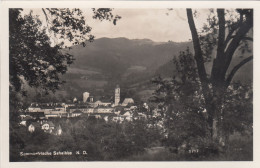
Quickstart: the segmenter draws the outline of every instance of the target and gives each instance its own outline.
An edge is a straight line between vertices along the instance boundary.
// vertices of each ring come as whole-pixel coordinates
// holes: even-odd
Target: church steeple
[[[115,106],[119,106],[118,105],[120,101],[120,88],[118,84],[115,89]]]

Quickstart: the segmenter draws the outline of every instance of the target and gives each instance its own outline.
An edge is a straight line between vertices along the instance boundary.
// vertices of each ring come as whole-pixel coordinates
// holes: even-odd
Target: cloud
[[[93,28],[92,33],[96,38],[107,37],[114,38],[121,37],[125,37],[131,39],[142,39],[146,38],[154,41],[163,42],[171,40],[172,41],[179,42],[188,41],[191,37],[185,9],[174,9],[170,11],[168,9],[138,8],[129,9],[121,8],[114,9],[113,12],[114,15],[119,15],[123,18],[117,22],[117,25],[113,25],[113,23],[108,21],[104,21],[94,20],[92,17],[93,14],[91,9],[83,8],[83,12],[87,20],[87,24]],[[195,19],[197,28],[201,28],[206,19],[207,14],[207,10],[202,9],[199,13],[199,19]],[[40,15],[41,18],[43,18],[41,9],[33,9],[34,14]],[[25,10],[28,12],[30,10]]]
[[[106,21],[101,22],[96,20],[92,20],[89,24],[93,27],[93,33],[97,38],[102,37],[109,37],[113,38],[120,37],[124,37],[132,39],[140,39],[147,38],[156,41],[160,42],[172,40],[171,41],[179,42],[188,41],[191,37],[185,9],[173,9],[172,11],[168,11],[168,9],[144,9],[114,9],[113,13],[122,16],[122,19],[118,21],[117,25],[115,27],[113,24]],[[198,25],[198,28],[202,27],[204,21],[205,23],[206,15],[207,17],[205,10],[200,11],[200,16],[202,16],[200,20],[195,20]]]

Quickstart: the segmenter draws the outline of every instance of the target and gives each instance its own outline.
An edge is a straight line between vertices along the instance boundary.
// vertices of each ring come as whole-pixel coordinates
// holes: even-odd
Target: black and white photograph
[[[239,8],[235,7],[217,8],[169,8],[113,8],[80,6],[79,8],[15,8],[8,8],[9,85],[9,129],[9,142],[5,142],[9,149],[9,162],[90,162],[111,161],[129,162],[165,161],[169,162],[208,161],[254,161],[253,138],[253,86],[254,30],[255,12],[254,8]]]

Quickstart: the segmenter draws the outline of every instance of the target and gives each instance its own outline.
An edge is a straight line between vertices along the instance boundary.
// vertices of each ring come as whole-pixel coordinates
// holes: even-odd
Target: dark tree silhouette
[[[208,115],[208,123],[209,123],[213,139],[219,139],[221,135],[221,130],[217,128],[221,127],[221,123],[222,109],[223,99],[228,87],[237,71],[245,64],[253,59],[253,56],[249,56],[243,60],[232,69],[230,73],[228,73],[228,69],[230,66],[234,54],[244,42],[249,40],[252,41],[252,38],[248,36],[249,32],[253,27],[253,9],[236,9],[237,14],[238,12],[239,18],[234,21],[226,20],[225,11],[224,9],[217,9],[217,15],[211,23],[210,21],[210,28],[206,30],[208,34],[215,34],[214,42],[211,50],[216,48],[216,53],[211,70],[211,74],[208,76],[206,72],[204,64],[206,60],[204,55],[205,51],[202,44],[203,39],[198,34],[194,21],[193,16],[192,9],[187,9],[187,14],[189,26],[191,31],[196,63],[200,81]],[[209,32],[210,29],[217,30],[213,32]]]
[[[10,63],[9,61],[10,69],[10,89],[17,92],[21,91],[23,82],[27,83],[32,87],[41,87],[46,91],[54,91],[59,88],[63,81],[60,81],[60,75],[66,73],[68,65],[72,64],[74,59],[72,55],[61,51],[62,48],[68,47],[68,44],[74,45],[81,44],[85,46],[85,40],[92,42],[94,37],[91,33],[91,27],[87,25],[84,15],[80,9],[56,8],[43,8],[42,11],[46,19],[46,25],[43,25],[43,21],[38,18],[40,17],[33,15],[32,11],[26,15],[21,14],[24,9],[9,9],[9,39],[10,43],[9,47],[10,55]],[[120,16],[112,14],[112,9],[106,8],[99,9],[93,9],[93,18],[95,19],[112,21],[115,25],[117,20],[121,18]]]

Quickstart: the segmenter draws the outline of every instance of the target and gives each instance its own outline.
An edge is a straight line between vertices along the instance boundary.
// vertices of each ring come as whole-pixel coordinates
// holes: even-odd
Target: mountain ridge
[[[187,47],[192,48],[192,44],[190,41],[186,42],[157,42],[147,39],[128,39],[123,37],[117,38],[108,38],[106,37],[97,39],[92,43],[87,43],[86,48],[81,45],[74,46],[69,49],[62,51],[74,55],[75,60],[74,63],[68,67],[68,72],[61,79],[67,82],[57,94],[63,97],[71,98],[76,97],[80,98],[83,92],[87,91],[94,95],[113,95],[114,87],[119,84],[125,96],[133,97],[136,95],[143,96],[145,100],[152,92],[155,88],[150,82],[153,77],[160,75],[166,78],[172,76],[174,72],[174,66],[171,61],[174,56],[178,56],[180,51],[185,51]],[[237,80],[241,80],[245,81],[252,80],[253,67],[252,62],[243,66],[234,79]],[[232,62],[231,67],[237,64],[242,59],[236,56]],[[212,62],[204,64],[209,75]]]

